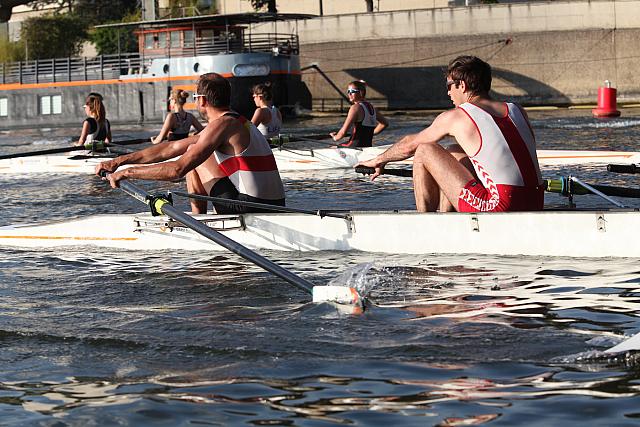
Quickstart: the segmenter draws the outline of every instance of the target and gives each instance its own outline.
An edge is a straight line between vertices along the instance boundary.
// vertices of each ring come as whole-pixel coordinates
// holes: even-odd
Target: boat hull
[[[368,160],[384,152],[390,146],[386,145],[357,149],[340,148],[300,149],[273,149],[274,154],[279,170],[283,172],[314,170],[346,169],[351,168],[360,162]],[[83,156],[49,155],[0,160],[0,174],[59,173],[93,174],[95,166],[101,162],[110,158],[98,156],[92,157]],[[619,162],[620,163],[640,163],[640,153],[635,152],[551,150],[538,150],[538,158],[541,166]],[[397,164],[411,166],[411,159]]]
[[[304,251],[358,251],[399,254],[469,253],[479,254],[583,257],[640,257],[640,241],[629,238],[629,230],[640,229],[640,212],[634,211],[558,211],[507,213],[430,213],[404,212],[352,212],[349,219],[297,214],[204,215],[195,217],[223,233],[230,238],[254,250]],[[137,250],[163,250],[172,249],[222,251],[223,248],[166,217],[153,217],[148,214],[100,215],[39,225],[23,225],[0,227],[0,245],[26,247],[93,246]]]

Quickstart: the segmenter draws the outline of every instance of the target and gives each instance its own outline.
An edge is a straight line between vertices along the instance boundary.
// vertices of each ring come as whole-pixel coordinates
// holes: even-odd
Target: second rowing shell
[[[338,169],[351,168],[360,162],[368,160],[385,151],[390,146],[376,146],[360,149],[337,148],[303,149],[274,149],[274,155],[280,172]],[[57,173],[92,174],[96,165],[100,162],[112,158],[101,155],[83,154],[85,155],[47,155],[0,160],[0,173],[9,174]],[[640,163],[640,152],[600,151],[543,150],[537,150],[540,166],[597,163]],[[400,163],[409,166],[412,162],[408,160]]]

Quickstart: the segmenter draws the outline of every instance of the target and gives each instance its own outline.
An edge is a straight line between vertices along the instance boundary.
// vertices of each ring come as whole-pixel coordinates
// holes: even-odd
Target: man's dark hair
[[[448,66],[446,77],[452,80],[457,84],[461,81],[464,81],[472,94],[479,94],[488,93],[491,87],[492,78],[491,73],[491,65],[474,56],[459,56],[451,61]]]
[[[197,85],[197,93],[205,96],[208,104],[215,107],[227,107],[230,105],[231,95],[231,86],[228,80],[219,74],[215,73],[207,73],[200,76]]]

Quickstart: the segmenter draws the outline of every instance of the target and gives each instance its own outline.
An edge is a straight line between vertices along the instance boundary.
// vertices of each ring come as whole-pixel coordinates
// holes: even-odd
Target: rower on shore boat
[[[186,176],[188,192],[198,195],[283,206],[285,201],[284,189],[271,148],[264,137],[251,122],[230,109],[231,86],[228,80],[216,73],[209,73],[201,76],[197,83],[196,104],[200,112],[209,121],[208,125],[199,135],[152,146],[140,151],[124,155],[97,165],[95,171],[99,175],[104,172],[110,173],[106,178],[115,189],[121,180],[130,178],[139,179],[172,181]],[[246,205],[213,203],[217,213],[243,213],[257,210]],[[207,201],[191,198],[191,206],[193,214],[203,214],[207,212]],[[145,165],[118,170],[122,165],[141,164]],[[169,160],[178,156],[178,160]]]
[[[475,56],[459,56],[449,63],[446,75],[447,92],[456,108],[440,114],[429,127],[418,133],[406,136],[380,155],[359,165],[376,168],[371,180],[379,176],[387,163],[407,159],[413,156],[413,171],[414,191],[417,210],[422,212],[433,211],[488,212],[542,210],[544,202],[544,187],[536,153],[536,146],[534,134],[524,109],[517,104],[494,101],[489,95],[491,84],[491,66]],[[448,136],[454,137],[457,143],[446,149],[437,143]]]

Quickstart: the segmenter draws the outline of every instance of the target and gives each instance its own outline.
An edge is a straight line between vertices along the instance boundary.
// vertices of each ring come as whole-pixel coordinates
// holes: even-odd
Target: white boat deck
[[[350,220],[301,214],[249,214],[237,216],[221,215],[207,215],[195,217],[236,241],[254,250],[309,251],[359,251],[400,254],[462,253],[517,255],[582,257],[640,257],[640,239],[629,238],[629,230],[640,230],[640,212],[633,210],[619,211],[554,211],[511,213],[433,213],[401,212],[352,212]],[[37,247],[82,246],[96,246],[135,250],[165,250],[170,249],[219,251],[224,249],[165,217],[152,217],[148,214],[126,215],[99,215],[38,225],[19,225],[0,227],[0,246]]]

